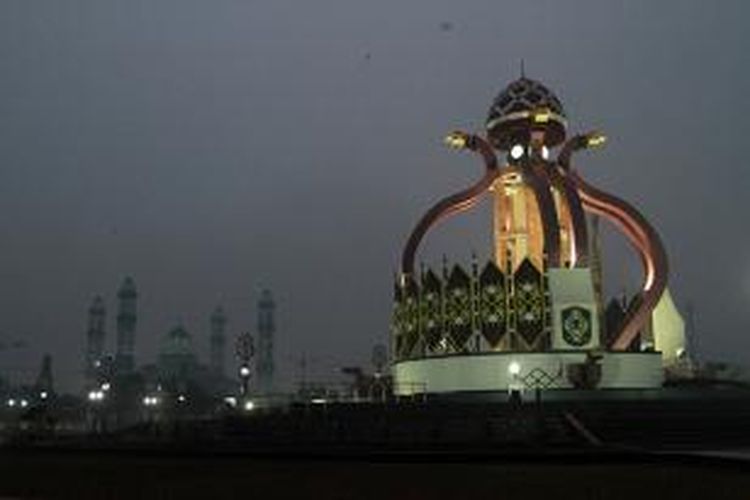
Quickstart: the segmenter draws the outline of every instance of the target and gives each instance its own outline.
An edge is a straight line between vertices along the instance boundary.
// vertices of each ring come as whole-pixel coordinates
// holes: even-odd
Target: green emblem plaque
[[[592,335],[592,328],[591,313],[588,309],[577,306],[572,306],[564,309],[561,312],[562,331],[563,339],[569,344],[575,346],[582,346],[590,342]]]

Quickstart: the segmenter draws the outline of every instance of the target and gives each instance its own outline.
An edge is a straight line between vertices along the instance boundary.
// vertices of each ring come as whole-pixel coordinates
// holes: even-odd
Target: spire
[[[256,361],[256,373],[258,384],[260,391],[266,393],[271,392],[273,386],[274,364],[275,302],[270,290],[264,288],[257,303],[257,307],[258,349]]]
[[[217,306],[210,317],[210,360],[212,372],[221,376],[225,375],[226,342],[225,329],[227,319],[222,306]]]

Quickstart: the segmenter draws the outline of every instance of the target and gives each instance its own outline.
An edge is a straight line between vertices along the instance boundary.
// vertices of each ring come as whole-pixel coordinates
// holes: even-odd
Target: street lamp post
[[[92,432],[96,433],[100,433],[105,431],[103,411],[102,407],[106,396],[106,391],[102,390],[102,388],[97,388],[89,391],[87,397],[88,400],[92,418],[91,422],[92,428]]]
[[[509,397],[511,404],[518,405],[521,403],[521,391],[522,387],[519,381],[521,369],[520,363],[516,361],[512,361],[508,366],[508,372],[511,378],[511,379],[508,385]]]
[[[249,382],[251,377],[251,373],[250,369],[248,365],[241,365],[239,370],[241,393],[242,396],[247,396],[249,389]]]

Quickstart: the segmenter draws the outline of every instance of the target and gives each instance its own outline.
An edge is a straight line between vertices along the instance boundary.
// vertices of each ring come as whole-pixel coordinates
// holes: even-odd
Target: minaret
[[[273,356],[273,337],[275,330],[274,314],[275,308],[275,303],[269,290],[264,289],[257,304],[258,320],[258,345],[256,367],[256,374],[258,387],[260,391],[266,393],[271,391],[273,384],[274,361]]]
[[[101,366],[104,349],[106,311],[104,302],[101,296],[96,296],[93,301],[88,311],[88,323],[86,335],[87,344],[85,356],[85,375],[88,380],[96,380],[98,371]]]
[[[42,365],[33,389],[36,391],[36,395],[43,399],[47,399],[48,396],[54,394],[54,381],[52,373],[52,359],[49,354],[45,354],[43,358]]]
[[[221,306],[217,306],[210,318],[210,366],[212,373],[222,377],[225,376],[225,348],[226,344],[225,329],[227,320],[224,312]]]
[[[117,319],[117,347],[115,365],[117,374],[125,374],[133,371],[134,367],[134,352],[135,332],[137,320],[136,306],[137,293],[133,279],[127,276],[118,292],[119,308]]]

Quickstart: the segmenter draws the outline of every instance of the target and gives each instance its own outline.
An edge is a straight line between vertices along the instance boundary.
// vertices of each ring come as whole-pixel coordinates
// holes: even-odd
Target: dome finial
[[[545,129],[544,143],[548,147],[552,147],[564,142],[567,123],[564,111],[561,103],[549,88],[539,82],[525,77],[525,63],[521,60],[521,67],[522,77],[509,84],[495,99],[488,114],[486,125],[488,136],[492,145],[499,150],[508,151],[515,144],[528,144],[532,130]]]

